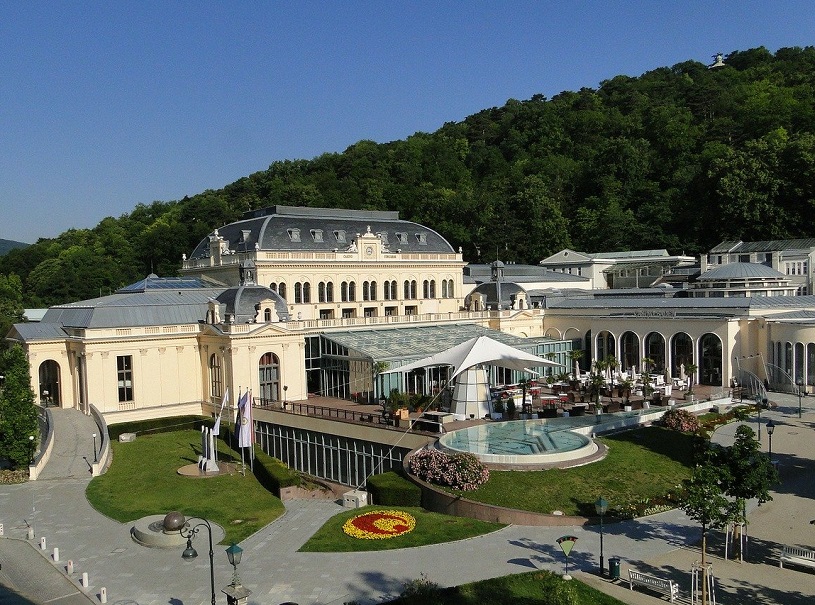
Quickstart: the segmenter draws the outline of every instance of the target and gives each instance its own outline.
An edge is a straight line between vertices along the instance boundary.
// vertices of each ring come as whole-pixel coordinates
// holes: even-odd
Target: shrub
[[[199,430],[202,425],[212,426],[214,422],[213,418],[202,416],[193,416],[182,416],[158,418],[140,421],[136,421],[111,425],[108,425],[108,433],[111,440],[117,440],[122,433],[151,434],[164,433],[171,432],[182,429],[192,429]],[[221,429],[223,435],[224,428]]]
[[[295,486],[299,486],[303,484],[302,478],[298,473],[287,466],[279,460],[270,456],[258,448],[255,448],[255,458],[253,466],[253,473],[261,485],[269,491],[279,497],[281,488]]]
[[[421,507],[421,499],[422,493],[420,487],[396,473],[391,471],[369,477],[367,484],[368,490],[375,504],[380,505],[414,507]]]
[[[402,592],[399,597],[409,599],[414,598],[425,599],[432,598],[440,591],[440,586],[436,583],[428,579],[427,575],[422,573],[419,578],[404,583]]]
[[[29,479],[29,472],[27,468],[23,469],[13,470],[4,470],[0,471],[0,484],[18,484],[27,482]]]
[[[489,479],[489,470],[479,461],[475,455],[468,453],[460,453],[449,455],[439,450],[430,448],[421,450],[411,457],[409,466],[411,472],[421,479],[428,482],[451,487],[458,490],[467,491],[473,491]]]
[[[699,428],[699,422],[696,416],[686,410],[678,409],[674,409],[666,411],[661,420],[661,424],[670,430],[674,430],[682,432],[696,432]]]

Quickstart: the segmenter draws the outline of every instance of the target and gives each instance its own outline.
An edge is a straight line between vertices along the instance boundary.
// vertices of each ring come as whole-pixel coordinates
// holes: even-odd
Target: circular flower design
[[[416,524],[415,518],[406,512],[394,510],[376,510],[359,515],[348,520],[343,526],[343,531],[354,538],[371,540],[380,539],[388,539],[408,533],[414,529]]]

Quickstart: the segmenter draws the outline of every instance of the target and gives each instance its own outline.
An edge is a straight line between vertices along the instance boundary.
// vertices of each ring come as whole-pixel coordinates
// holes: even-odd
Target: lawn
[[[176,509],[187,516],[203,517],[223,527],[226,533],[224,543],[238,542],[259,530],[282,514],[284,510],[282,502],[261,486],[250,471],[244,476],[239,473],[202,479],[182,476],[176,472],[180,467],[197,462],[197,453],[200,449],[201,432],[192,430],[146,435],[139,435],[135,441],[129,443],[111,442],[113,450],[113,463],[106,473],[93,479],[86,490],[88,500],[102,514],[122,522],[130,522],[149,515],[165,514]],[[230,461],[235,454],[219,441],[219,460]]]
[[[608,455],[603,460],[580,467],[527,472],[519,471],[491,471],[489,481],[477,490],[469,492],[456,492],[469,499],[490,504],[550,514],[557,509],[568,515],[595,515],[594,503],[601,495],[610,503],[610,515],[630,516],[635,507],[641,512],[645,502],[661,498],[669,493],[675,494],[677,486],[686,478],[690,477],[693,461],[694,436],[658,427],[649,427],[624,432],[599,439],[608,449]]]
[[[337,514],[326,522],[301,548],[300,552],[348,552],[389,550],[455,541],[487,533],[504,527],[505,525],[461,517],[453,517],[412,507],[383,507],[369,506]],[[411,532],[387,539],[371,540],[355,538],[344,533],[343,526],[346,520],[369,511],[383,509],[406,511],[416,519],[416,526]]]
[[[410,587],[406,587],[409,594],[390,602],[393,605],[542,605],[557,603],[562,604],[571,603],[583,605],[623,605],[623,602],[601,592],[577,580],[565,581],[557,574],[545,571],[533,571],[527,573],[505,576],[449,588],[433,590],[420,580],[414,581]]]

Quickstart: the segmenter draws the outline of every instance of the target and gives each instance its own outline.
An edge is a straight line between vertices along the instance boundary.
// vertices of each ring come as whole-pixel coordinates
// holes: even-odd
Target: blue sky
[[[815,44],[815,1],[780,0],[763,2],[633,1],[391,1],[193,2],[189,1],[45,2],[3,2],[0,16],[0,238],[31,242],[74,228],[91,228],[106,216],[120,216],[141,203],[172,200],[222,186],[284,159],[312,158],[324,152],[340,152],[360,139],[389,142],[419,131],[428,132],[504,101],[594,86],[618,74],[634,75],[687,60],[711,62],[711,54],[764,46],[771,49]]]

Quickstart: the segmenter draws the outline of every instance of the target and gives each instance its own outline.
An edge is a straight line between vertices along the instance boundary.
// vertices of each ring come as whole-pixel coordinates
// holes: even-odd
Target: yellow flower
[[[388,539],[408,533],[415,528],[416,522],[413,516],[403,511],[393,510],[374,510],[354,517],[345,522],[342,529],[346,534],[355,538],[372,540],[379,539]]]

